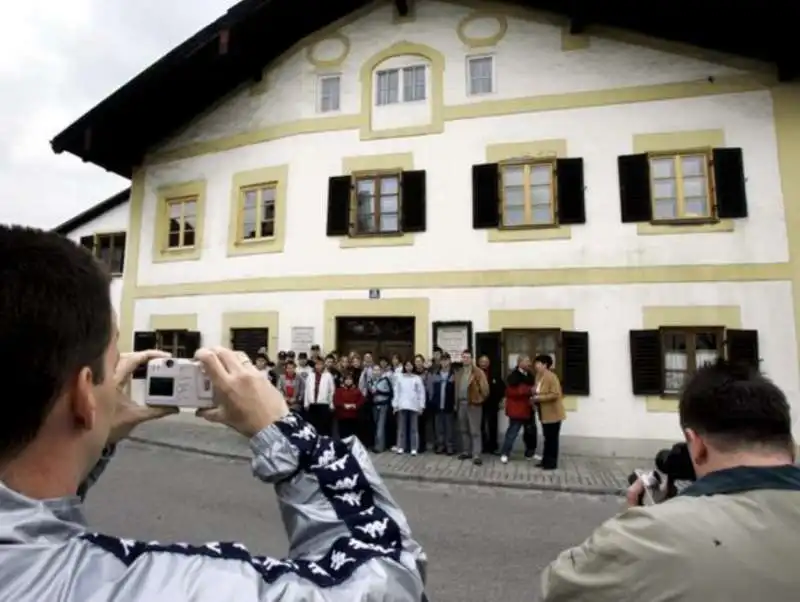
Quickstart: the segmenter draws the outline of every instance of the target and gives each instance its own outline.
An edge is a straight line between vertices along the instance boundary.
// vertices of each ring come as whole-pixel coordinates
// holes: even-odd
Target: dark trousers
[[[351,436],[359,437],[359,418],[339,418],[337,421],[339,439],[344,439]]]
[[[523,441],[525,448],[525,457],[532,457],[535,452],[537,441],[536,427],[535,422],[515,419],[510,419],[508,427],[505,434],[503,444],[500,453],[506,457],[511,453],[513,446],[520,431],[523,431]]]
[[[542,463],[543,468],[553,469],[557,468],[559,453],[559,449],[561,422],[542,424],[544,442],[543,446]]]
[[[483,451],[486,453],[496,453],[498,450],[498,423],[499,401],[487,401],[482,405],[482,431]]]
[[[372,448],[375,443],[375,431],[373,423],[373,404],[369,399],[359,408],[358,429],[355,433],[365,447]]]
[[[419,417],[418,429],[419,433],[419,447],[418,451],[421,453],[426,451],[429,446],[433,448],[435,441],[434,429],[435,417],[435,411],[427,408]]]
[[[306,412],[306,418],[317,431],[320,435],[331,436],[332,432],[333,418],[330,408],[324,404],[311,404]]]

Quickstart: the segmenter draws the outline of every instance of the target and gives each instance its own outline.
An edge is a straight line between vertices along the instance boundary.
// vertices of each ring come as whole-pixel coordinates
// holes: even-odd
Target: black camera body
[[[662,502],[677,495],[676,481],[693,481],[697,479],[686,442],[676,443],[672,448],[660,450],[654,458],[655,470],[649,471],[636,471],[627,477],[630,485],[640,479],[646,488],[639,500],[639,505],[650,505]]]

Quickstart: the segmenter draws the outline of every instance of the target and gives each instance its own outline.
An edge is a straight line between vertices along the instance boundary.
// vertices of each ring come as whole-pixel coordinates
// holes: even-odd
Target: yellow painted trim
[[[281,165],[267,167],[235,173],[232,178],[231,188],[227,256],[237,256],[273,253],[282,253],[285,247],[286,231],[287,195],[289,165]],[[239,240],[242,196],[240,191],[246,187],[270,183],[275,183],[275,206],[274,235],[268,238],[249,240]]]
[[[642,308],[642,323],[644,329],[658,329],[662,327],[692,327],[697,326],[720,327],[736,329],[741,328],[741,308],[737,306],[695,306],[646,306]],[[645,401],[645,407],[648,412],[678,412],[678,400],[656,396],[646,396]]]
[[[461,19],[456,26],[456,32],[459,39],[466,47],[470,49],[491,47],[496,46],[506,35],[508,28],[508,19],[502,12],[482,11],[474,11]],[[483,19],[496,19],[498,31],[492,35],[481,37],[472,37],[468,36],[466,30],[471,23]]]
[[[205,179],[163,186],[158,189],[155,211],[155,228],[153,240],[153,252],[152,259],[154,263],[194,260],[199,260],[202,254],[206,189],[207,185]],[[177,249],[170,249],[166,246],[169,223],[167,204],[171,199],[177,199],[182,197],[196,197],[196,212],[195,239],[193,247]]]
[[[413,153],[395,153],[372,155],[347,156],[342,158],[342,175],[350,175],[361,172],[394,170],[403,171],[409,171],[414,169],[414,160]],[[344,237],[340,238],[340,249],[410,246],[415,244],[415,235],[410,232],[395,236],[370,236]]]
[[[166,330],[183,330],[198,331],[198,314],[150,314],[149,325],[151,331]]]
[[[499,332],[505,329],[558,329],[568,331],[574,330],[574,309],[536,309],[534,310],[489,310],[488,322],[490,331]],[[578,411],[578,398],[574,396],[565,396],[563,400],[566,411]]]
[[[367,299],[330,299],[324,301],[323,309],[324,349],[334,349],[336,344],[336,317],[373,317],[380,316],[403,317],[415,317],[415,353],[429,355],[431,351],[429,339],[431,326],[430,315],[430,299],[418,297],[414,298]]]
[[[789,252],[789,260],[794,306],[794,330],[797,349],[796,362],[800,355],[800,168],[800,94],[800,85],[794,83],[779,85],[772,89],[773,111],[777,141],[777,148],[785,219]]]
[[[718,77],[712,83],[705,80],[580,92],[502,99],[492,99],[462,104],[445,106],[435,90],[443,90],[443,57],[440,71],[438,62],[431,65],[431,81],[440,85],[432,87],[432,114],[436,119],[429,125],[370,132],[373,89],[371,78],[372,70],[367,70],[370,86],[362,86],[362,105],[368,109],[362,113],[308,118],[277,124],[218,138],[191,143],[175,148],[152,152],[147,158],[147,165],[161,164],[206,154],[211,154],[298,135],[361,129],[363,139],[403,137],[443,132],[445,122],[466,119],[491,117],[526,113],[598,107],[633,103],[719,95],[767,90],[771,79],[763,76],[751,75]],[[423,128],[422,133],[413,133],[411,128]],[[362,66],[361,76],[364,83],[365,70]],[[441,116],[434,110],[439,103]]]
[[[268,355],[272,355],[279,350],[279,328],[280,320],[278,311],[260,311],[258,312],[226,312],[222,314],[221,320],[221,336],[223,337],[219,344],[225,347],[231,347],[231,330],[238,328],[266,328],[268,332],[267,351]]]
[[[591,42],[591,36],[584,34],[571,34],[570,32],[569,25],[563,25],[561,31],[561,50],[567,52],[577,50],[582,50],[590,48]]]
[[[416,5],[417,0],[408,0],[408,12],[406,16],[401,16],[398,11],[396,4],[392,3],[392,23],[397,24],[412,23],[416,21],[417,14]]]
[[[141,260],[140,251],[142,225],[142,212],[144,203],[145,183],[145,169],[141,167],[135,167],[132,172],[131,187],[129,202],[128,234],[126,238],[126,264],[123,272],[119,314],[119,330],[118,347],[121,352],[128,352],[133,350],[133,334],[135,305],[139,266]]]
[[[299,276],[281,276],[225,280],[213,282],[191,282],[171,284],[139,286],[134,293],[136,298],[158,298],[222,294],[240,294],[262,292],[367,290],[374,288],[388,290],[417,289],[537,287],[643,284],[694,283],[703,282],[757,282],[787,280],[791,278],[789,263],[740,264],[610,267],[594,267],[515,270],[441,271],[416,272],[402,271],[368,274],[360,273]]]
[[[400,41],[376,53],[365,61],[360,70],[361,91],[360,138],[364,140],[419,136],[442,133],[444,129],[444,79],[445,59],[443,54],[430,46],[406,41]],[[430,88],[428,95],[431,118],[429,123],[397,128],[373,129],[373,118],[375,94],[374,75],[376,68],[385,61],[394,57],[408,55],[419,56],[428,60]]]
[[[551,139],[545,140],[491,144],[486,146],[485,150],[486,162],[491,163],[523,158],[530,159],[563,158],[567,156],[567,141],[563,139]],[[498,242],[506,243],[511,242],[551,240],[565,240],[571,238],[571,226],[554,226],[552,227],[543,227],[512,229],[506,229],[496,228],[487,230],[487,242],[493,243]]]
[[[351,46],[350,38],[340,32],[335,32],[315,40],[306,47],[305,57],[308,62],[315,67],[322,70],[333,69],[340,67],[345,61],[350,54]],[[328,59],[318,59],[315,54],[321,44],[329,41],[339,41],[342,45],[342,52],[334,58]]]
[[[723,129],[710,129],[708,130],[693,130],[668,132],[635,134],[633,138],[633,153],[664,152],[682,150],[716,148],[725,146],[725,134]],[[667,224],[637,223],[637,235],[663,235],[717,233],[732,232],[736,229],[734,220],[724,219],[712,223],[698,224]]]

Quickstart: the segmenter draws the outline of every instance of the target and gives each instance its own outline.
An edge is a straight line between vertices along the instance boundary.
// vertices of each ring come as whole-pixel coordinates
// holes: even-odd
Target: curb
[[[389,471],[382,471],[381,476],[386,479],[397,481],[456,485],[531,491],[543,491],[604,496],[623,496],[627,492],[623,489],[614,487],[579,485],[571,485],[551,483],[521,483],[501,481],[489,479],[462,479],[444,476],[431,476],[420,474],[397,473]],[[126,439],[136,443],[205,456],[249,462],[251,456],[243,454],[230,452],[213,451],[196,446],[172,443],[140,437],[132,436]]]

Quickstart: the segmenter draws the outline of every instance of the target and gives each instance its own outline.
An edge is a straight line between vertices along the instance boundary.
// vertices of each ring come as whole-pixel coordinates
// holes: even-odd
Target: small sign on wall
[[[369,289],[369,299],[380,299],[381,295],[380,294],[380,289]]]
[[[472,346],[471,342],[472,334],[471,322],[464,321],[462,322],[438,322],[434,323],[434,341],[442,350],[450,355],[452,361],[456,362],[460,362],[464,350],[471,350]]]
[[[291,350],[298,352],[309,352],[311,347],[314,343],[314,327],[292,327],[291,332]]]

